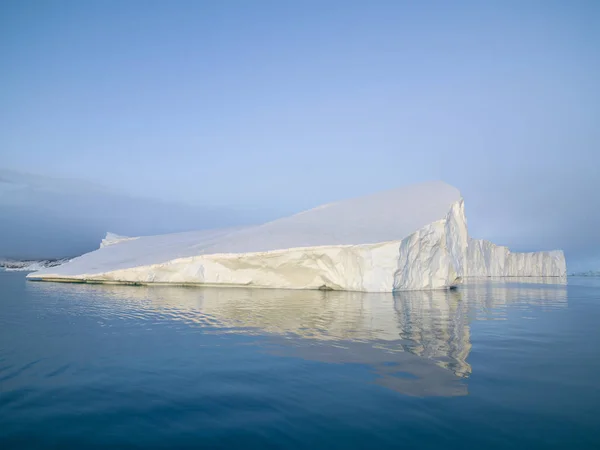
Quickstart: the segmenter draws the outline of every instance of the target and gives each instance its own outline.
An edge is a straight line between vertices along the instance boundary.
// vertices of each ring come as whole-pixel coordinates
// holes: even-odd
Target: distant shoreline
[[[48,259],[30,260],[4,259],[0,260],[0,270],[11,272],[12,271],[35,271],[44,268],[48,268],[58,266],[69,261],[72,258],[64,258],[60,259]]]

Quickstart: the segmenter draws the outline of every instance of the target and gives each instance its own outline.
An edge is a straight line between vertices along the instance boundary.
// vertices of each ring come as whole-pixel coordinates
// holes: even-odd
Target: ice
[[[394,281],[394,290],[410,290],[433,289],[457,285],[464,276],[467,240],[467,234],[466,221],[464,213],[464,203],[461,199],[453,204],[444,219],[430,224],[402,240],[400,246],[400,255]]]
[[[66,264],[29,275],[30,279],[74,281],[197,284],[299,289],[325,289],[380,292],[448,288],[471,276],[562,276],[566,271],[562,252],[544,252],[529,254],[510,253],[507,249],[469,238],[462,197],[457,189],[442,182],[429,182],[404,187],[368,196],[332,203],[258,226],[241,229],[210,230],[165,235],[130,238],[108,233],[100,249],[77,258]]]
[[[128,241],[131,240],[138,239],[138,237],[132,237],[122,236],[111,232],[107,232],[105,238],[101,241],[100,248],[106,247],[112,245],[122,242]]]
[[[566,262],[562,251],[552,251],[521,253],[513,253],[506,247],[496,245],[488,241],[476,239],[470,239],[468,245],[468,258],[467,272],[470,277],[517,277],[524,276],[533,277],[566,276]]]

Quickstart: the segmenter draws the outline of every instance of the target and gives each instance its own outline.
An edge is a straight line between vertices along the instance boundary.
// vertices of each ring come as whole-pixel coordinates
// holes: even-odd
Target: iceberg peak
[[[131,237],[119,235],[115,233],[109,232],[107,232],[105,238],[101,241],[100,248],[104,248],[105,247],[123,242],[133,240],[138,238],[136,237]]]

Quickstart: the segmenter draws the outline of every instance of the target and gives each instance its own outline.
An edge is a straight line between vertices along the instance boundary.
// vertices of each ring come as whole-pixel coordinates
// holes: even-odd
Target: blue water
[[[234,289],[59,284],[27,282],[21,273],[0,273],[0,448],[239,448],[374,449],[397,448],[548,448],[567,449],[600,448],[600,280],[570,278],[568,285],[510,284],[491,282],[475,284],[450,292],[409,293],[404,295]]]

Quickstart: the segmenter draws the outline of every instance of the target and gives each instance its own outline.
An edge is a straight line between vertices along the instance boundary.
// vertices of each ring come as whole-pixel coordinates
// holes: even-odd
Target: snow
[[[485,244],[469,239],[463,201],[458,189],[441,182],[428,182],[404,187],[368,196],[328,204],[295,215],[257,226],[240,229],[210,230],[165,235],[130,238],[108,233],[100,249],[77,258],[64,265],[30,274],[30,279],[75,281],[198,284],[299,289],[326,289],[380,292],[445,288],[455,285],[467,276],[490,276],[499,274],[513,276],[562,276],[566,270],[562,253],[513,254],[489,243]]]

